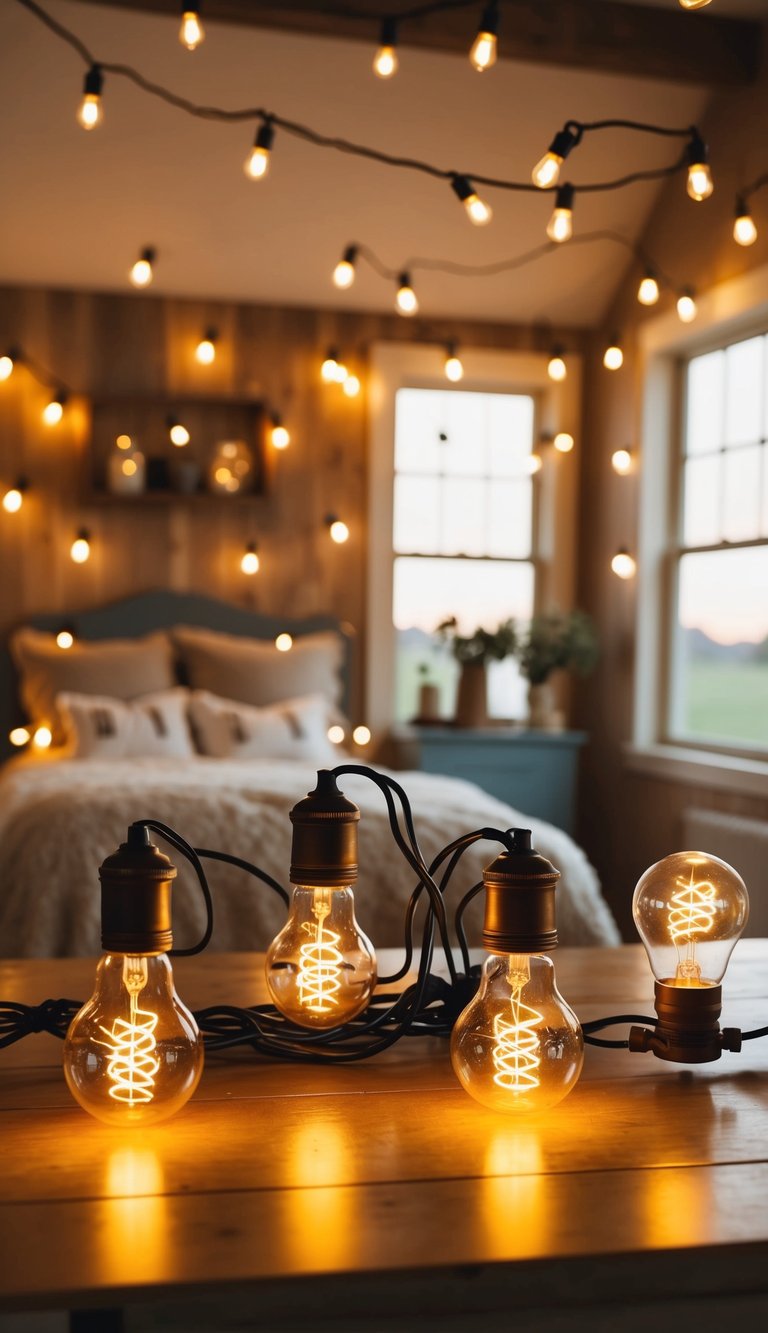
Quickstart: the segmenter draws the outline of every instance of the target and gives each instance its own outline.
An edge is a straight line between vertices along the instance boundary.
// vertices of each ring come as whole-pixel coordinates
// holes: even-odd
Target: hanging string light
[[[444,372],[447,379],[451,382],[456,383],[462,380],[464,373],[464,368],[462,362],[457,353],[457,348],[455,343],[448,343],[446,350],[446,358],[444,364]]]
[[[534,168],[532,174],[532,182],[538,189],[547,189],[557,185],[562,164],[573,148],[580,142],[583,132],[576,122],[570,122],[555,135],[547,151]]]
[[[492,211],[489,205],[479,197],[473,185],[466,176],[454,175],[451,182],[452,189],[463,204],[470,221],[477,226],[485,225],[492,220]]]
[[[205,40],[205,33],[199,15],[200,5],[198,0],[184,0],[181,6],[182,14],[181,24],[179,32],[179,41],[188,51],[194,51]]]
[[[622,367],[624,359],[624,355],[620,343],[618,335],[616,335],[606,347],[603,354],[603,364],[605,368],[611,371],[616,371]]]
[[[264,118],[256,133],[253,146],[244,164],[245,174],[252,180],[262,179],[268,172],[275,135],[274,123],[271,118]]]
[[[342,388],[345,395],[350,398],[356,397],[360,394],[361,384],[360,380],[356,375],[345,373],[345,377],[342,383]]]
[[[561,243],[570,239],[572,235],[573,211],[573,205],[575,192],[573,184],[567,183],[558,187],[555,198],[555,206],[546,229],[547,236],[554,242]]]
[[[103,86],[103,76],[100,66],[92,63],[84,78],[83,95],[77,111],[77,119],[84,130],[91,130],[100,125],[103,120],[102,92]]]
[[[216,345],[218,338],[218,331],[214,328],[208,328],[204,333],[203,337],[197,345],[195,351],[195,357],[199,364],[204,365],[209,365],[214,362],[216,354]]]
[[[14,369],[15,363],[18,359],[18,352],[12,349],[0,357],[0,382],[3,382],[10,378]]]
[[[154,265],[156,261],[157,253],[155,247],[144,247],[140,253],[139,257],[132,266],[129,272],[129,279],[134,287],[143,288],[151,284],[154,276]]]
[[[67,395],[64,391],[59,391],[51,397],[42,410],[42,418],[44,423],[51,427],[57,425],[61,422],[67,400]]]
[[[166,425],[168,429],[171,443],[176,447],[183,447],[189,444],[190,440],[190,434],[187,428],[173,416],[166,418]]]
[[[333,271],[333,283],[339,289],[346,290],[352,286],[355,278],[355,267],[358,251],[357,245],[351,244],[344,248],[342,257]]]
[[[613,557],[611,561],[611,569],[620,579],[625,580],[631,579],[636,574],[636,562],[630,553],[624,548],[620,548]]]
[[[481,73],[490,68],[496,63],[497,57],[499,18],[499,6],[496,0],[487,4],[483,10],[477,32],[469,52],[469,59],[474,68]]]
[[[253,576],[259,571],[260,563],[257,546],[255,542],[251,541],[246,546],[240,562],[240,567],[243,573],[249,576]]]
[[[347,524],[338,518],[337,514],[327,514],[324,522],[328,529],[332,541],[337,544],[344,544],[348,539],[350,534]]]
[[[637,293],[637,299],[642,305],[649,306],[656,304],[659,300],[660,296],[660,290],[658,281],[656,276],[651,269],[647,269],[640,282]]]
[[[565,380],[567,376],[567,366],[564,357],[564,353],[565,349],[560,345],[555,345],[552,349],[547,368],[548,377],[554,382],[561,382]]]
[[[687,287],[683,289],[678,297],[676,304],[677,312],[682,323],[690,323],[696,318],[698,311],[694,296],[693,290]]]
[[[280,415],[276,413],[272,413],[271,417],[270,440],[273,447],[280,450],[287,448],[290,443],[290,433],[283,423]]]
[[[627,448],[622,448],[614,451],[611,457],[611,464],[614,471],[619,475],[624,476],[629,474],[633,468],[633,460],[632,451]]]
[[[743,247],[751,246],[757,239],[757,229],[747,204],[743,197],[739,197],[736,202],[733,235],[734,240]]]
[[[330,347],[321,366],[321,378],[324,383],[343,383],[347,376],[346,367],[341,363],[338,349],[334,347]]]
[[[387,17],[382,20],[379,46],[374,57],[372,68],[375,75],[382,80],[386,80],[394,76],[398,70],[397,41],[397,20],[392,17]]]
[[[81,527],[78,531],[70,549],[70,555],[73,562],[77,564],[82,564],[88,561],[91,553],[90,540],[90,532],[86,529]]]
[[[569,432],[558,432],[554,437],[553,442],[554,448],[561,453],[568,453],[573,451],[574,447],[574,438]]]
[[[705,200],[713,193],[713,181],[708,159],[708,150],[706,145],[699,134],[693,135],[686,151],[688,167],[687,182],[687,192],[690,198],[698,202]]]
[[[5,512],[10,514],[17,513],[22,507],[24,496],[29,487],[29,481],[24,477],[19,477],[15,482],[13,486],[6,491],[2,498],[2,507]]]
[[[404,270],[399,275],[395,301],[397,311],[404,316],[414,316],[418,310],[418,302],[415,291],[412,286],[409,272]]]

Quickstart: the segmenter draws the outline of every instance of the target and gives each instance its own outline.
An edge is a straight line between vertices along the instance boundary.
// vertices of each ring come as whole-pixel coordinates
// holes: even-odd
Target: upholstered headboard
[[[136,595],[98,608],[72,613],[57,612],[29,617],[24,623],[38,630],[56,633],[66,626],[78,639],[94,641],[116,638],[136,638],[157,630],[183,624],[259,639],[272,640],[281,632],[288,632],[294,637],[322,630],[336,632],[342,644],[342,706],[347,713],[350,707],[350,686],[354,633],[353,628],[324,613],[299,619],[265,614],[229,604],[214,598],[194,593],[157,590]],[[0,656],[0,753],[4,759],[13,751],[7,739],[9,731],[25,719],[18,697],[16,672],[6,644]]]

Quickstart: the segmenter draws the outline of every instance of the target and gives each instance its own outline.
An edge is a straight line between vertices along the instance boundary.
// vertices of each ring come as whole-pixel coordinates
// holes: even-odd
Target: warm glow
[[[215,359],[216,353],[215,343],[210,335],[202,339],[198,344],[195,350],[195,357],[199,364],[204,365],[209,365],[213,363]]]
[[[631,452],[627,449],[618,449],[611,455],[611,464],[615,472],[621,475],[626,475],[632,471],[632,457]]]
[[[697,307],[694,298],[688,293],[682,293],[677,300],[677,312],[680,319],[683,323],[690,323],[696,318],[697,312]]]
[[[31,738],[31,732],[25,727],[18,727],[11,730],[9,734],[9,741],[13,746],[18,748],[27,744]]]
[[[280,423],[275,423],[271,430],[271,442],[274,448],[281,450],[286,448],[290,443],[290,434],[286,427]]]
[[[278,651],[283,652],[290,651],[293,645],[293,638],[289,633],[285,632],[279,634],[275,640],[275,646]]]
[[[123,451],[129,450],[133,447],[131,437],[126,434],[121,434],[116,439],[116,444],[117,448]]]
[[[555,435],[553,442],[555,449],[562,453],[568,453],[572,451],[574,447],[574,437],[570,434],[566,432],[560,432]]]
[[[678,950],[679,960],[675,978],[690,984],[701,981],[701,968],[696,959],[696,942],[698,938],[711,932],[718,912],[717,889],[709,879],[697,882],[695,878],[695,866],[691,865],[689,882],[685,882],[682,876],[677,877],[676,882],[679,886],[677,892],[671,896],[668,911],[668,923],[670,938]],[[686,945],[684,956],[680,956],[680,945]]]
[[[605,350],[603,357],[603,364],[606,369],[613,371],[618,370],[623,364],[624,357],[622,349],[616,344],[611,344]]]
[[[331,538],[335,543],[342,544],[348,540],[349,536],[349,530],[347,524],[340,520],[335,520],[331,522],[329,530]]]
[[[543,461],[540,455],[534,452],[528,457],[528,470],[531,475],[534,475],[542,469]]]
[[[20,489],[15,487],[8,490],[4,495],[2,501],[2,506],[6,513],[16,513],[21,509],[23,502],[23,495]]]
[[[82,128],[90,130],[100,125],[103,120],[103,109],[101,96],[96,94],[85,94],[80,102],[77,113],[77,118]]]
[[[118,1102],[132,1107],[152,1101],[155,1090],[155,1076],[161,1066],[155,1054],[157,1044],[154,1034],[159,1018],[153,1011],[138,1008],[138,996],[148,983],[147,959],[127,956],[123,959],[123,983],[130,997],[129,1018],[115,1017],[111,1029],[100,1024],[100,1031],[107,1037],[102,1043],[108,1054],[107,1077],[110,1081],[109,1096]]]
[[[337,381],[338,377],[338,363],[334,357],[329,355],[323,362],[321,368],[321,378],[324,383],[333,383]]]
[[[396,307],[399,313],[408,316],[414,315],[418,309],[418,302],[415,292],[407,280],[402,280],[396,295]]]
[[[710,168],[707,163],[696,163],[688,166],[687,193],[694,201],[703,201],[713,193],[713,182]]]
[[[550,240],[561,243],[570,239],[572,235],[572,221],[573,217],[571,208],[555,207],[548,223],[546,233]]]
[[[153,272],[152,263],[147,258],[139,258],[133,265],[130,271],[129,276],[131,283],[135,286],[141,288],[148,286],[152,282],[153,276]]]
[[[354,265],[346,259],[342,259],[337,264],[333,272],[333,282],[336,287],[343,290],[351,287],[354,281],[355,275]]]
[[[611,562],[611,569],[618,577],[624,580],[632,579],[636,571],[636,563],[633,557],[625,550],[621,550],[615,554]]]
[[[344,729],[341,725],[335,724],[330,726],[327,732],[328,739],[334,744],[341,744],[345,738],[345,733]]]
[[[179,423],[174,423],[170,428],[169,434],[172,444],[177,447],[182,447],[188,444],[190,439],[190,435],[186,427]]]
[[[564,159],[549,150],[533,169],[532,176],[532,182],[540,188],[544,189],[556,185],[559,179],[560,169]]]
[[[63,414],[63,403],[58,399],[53,399],[45,405],[42,414],[42,418],[45,424],[49,426],[55,426],[62,420]]]
[[[259,557],[254,547],[248,547],[241,559],[240,566],[243,573],[250,576],[254,575],[259,571],[260,565]]]
[[[359,378],[354,375],[347,375],[343,382],[343,391],[345,395],[351,398],[356,397],[360,393],[361,385]]]
[[[497,38],[496,34],[481,31],[476,35],[469,54],[469,59],[475,69],[479,72],[484,72],[495,64],[497,57]]]
[[[128,477],[134,476],[136,474],[138,467],[137,462],[132,458],[128,458],[122,461],[121,468],[122,474]]]
[[[463,364],[458,356],[454,353],[447,356],[444,365],[444,370],[446,377],[449,381],[454,383],[459,382],[463,378],[464,372]]]
[[[643,305],[650,306],[658,302],[660,295],[660,291],[657,279],[652,275],[648,274],[642,278],[638,288],[637,297],[638,301]]]
[[[205,33],[197,12],[191,9],[183,12],[179,35],[179,39],[182,45],[190,51],[194,51],[205,39]]]
[[[353,742],[359,746],[365,746],[371,741],[371,731],[366,725],[360,725],[354,728],[352,735]]]
[[[376,51],[372,66],[374,74],[381,79],[388,79],[396,73],[398,68],[398,58],[395,48],[390,45],[383,45]]]
[[[71,631],[67,630],[62,630],[57,634],[56,639],[57,646],[62,650],[68,650],[74,645],[74,637]]]
[[[14,368],[14,361],[9,355],[4,355],[0,357],[0,383],[8,379],[12,373]]]
[[[522,992],[530,980],[530,964],[527,955],[510,955],[508,966],[508,978],[511,990],[509,1015],[497,1014],[493,1023],[494,1043],[491,1051],[494,1069],[493,1081],[503,1090],[517,1094],[524,1094],[540,1086],[540,1079],[537,1072],[540,1064],[538,1029],[543,1022],[543,1015],[522,1001]]]
[[[306,923],[309,937],[300,947],[297,983],[300,1005],[307,1008],[311,1013],[325,1015],[338,1008],[338,994],[341,989],[341,976],[344,958],[338,947],[341,937],[339,933],[326,928],[324,922],[332,910],[331,888],[315,888],[312,911],[316,924]]]
[[[740,245],[744,247],[751,246],[756,241],[758,233],[753,219],[748,212],[743,212],[738,215],[734,221],[733,234],[734,240]]]
[[[88,539],[83,536],[78,536],[72,544],[70,551],[70,556],[74,563],[81,564],[86,563],[90,556],[90,545]]]
[[[482,226],[487,224],[491,221],[493,216],[491,207],[475,193],[473,193],[462,201],[465,209],[470,220],[475,226]]]
[[[567,375],[567,367],[565,361],[562,356],[558,354],[551,357],[548,363],[547,372],[550,379],[555,382],[561,382],[565,380]]]
[[[687,10],[696,10],[704,7],[711,3],[711,0],[678,0],[681,7]]]
[[[270,149],[258,145],[254,145],[244,165],[245,172],[248,177],[255,180],[262,179],[267,173],[269,167],[270,157]]]
[[[40,725],[34,732],[32,738],[32,742],[35,748],[43,750],[49,748],[52,742],[52,733],[49,727],[45,725]]]

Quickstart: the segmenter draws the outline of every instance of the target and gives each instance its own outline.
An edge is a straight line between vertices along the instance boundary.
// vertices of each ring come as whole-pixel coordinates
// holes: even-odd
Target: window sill
[[[700,785],[715,789],[728,790],[761,797],[768,797],[768,763],[745,758],[663,744],[635,745],[630,743],[623,747],[625,766],[632,771],[667,781]]]

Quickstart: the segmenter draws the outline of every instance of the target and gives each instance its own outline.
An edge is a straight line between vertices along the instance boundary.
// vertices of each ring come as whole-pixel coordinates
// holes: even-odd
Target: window
[[[416,715],[421,672],[440,686],[444,709],[450,704],[457,667],[449,652],[436,643],[433,632],[440,621],[455,615],[461,634],[471,634],[479,624],[490,629],[509,617],[522,622],[530,618],[534,605],[533,519],[534,481],[529,464],[534,442],[535,401],[531,395],[402,388],[396,393],[393,522],[393,619],[397,631],[395,716],[402,721]],[[514,660],[508,659],[490,666],[488,704],[491,717],[523,716],[525,709],[525,690]]]
[[[747,752],[768,751],[768,334],[760,334],[691,357],[683,365],[684,416],[678,478],[678,537],[671,561],[673,606],[668,724],[669,740]]]

